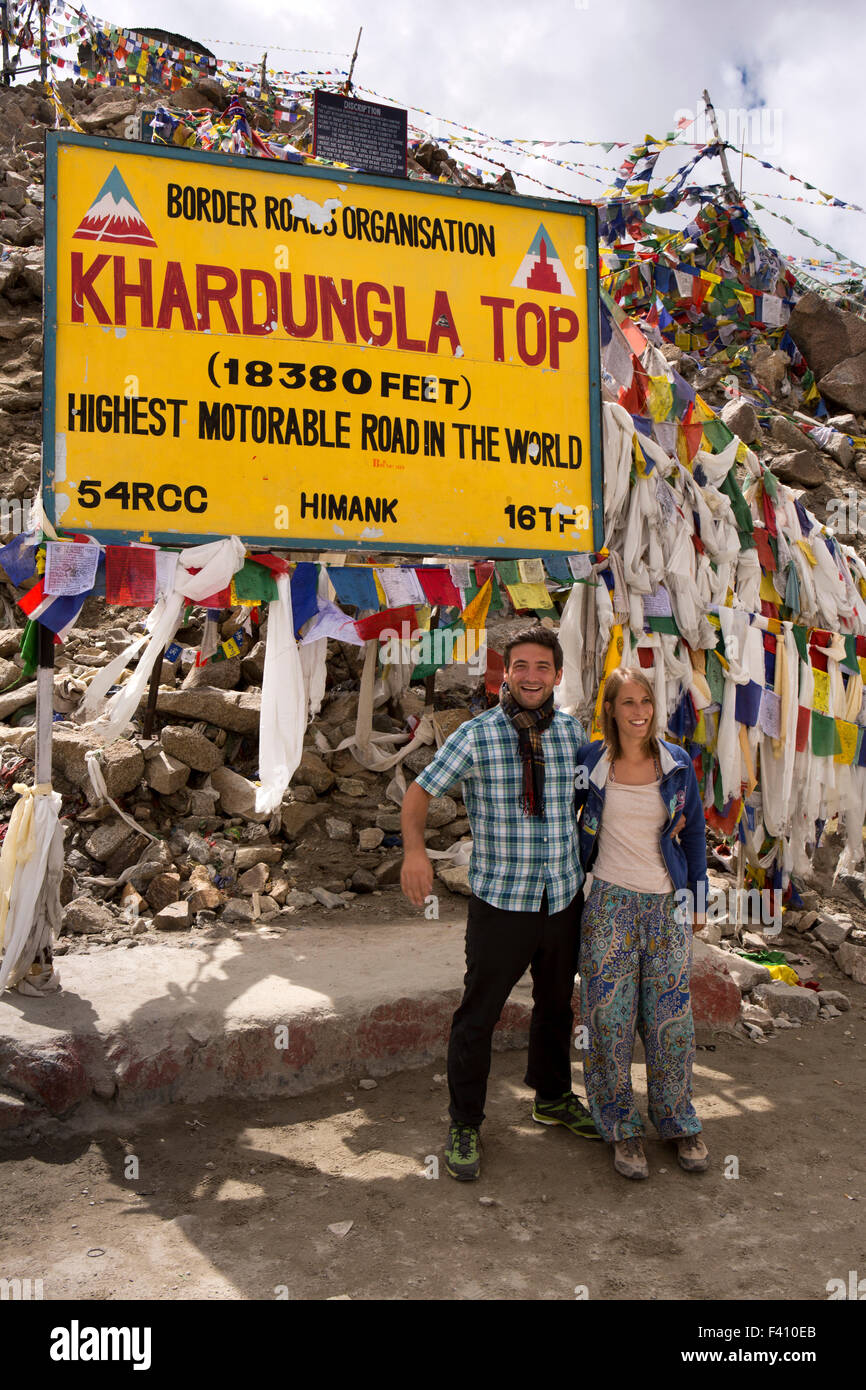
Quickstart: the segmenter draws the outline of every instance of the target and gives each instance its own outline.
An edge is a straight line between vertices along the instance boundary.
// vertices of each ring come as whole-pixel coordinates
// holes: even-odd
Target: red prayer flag
[[[379,613],[372,614],[362,619],[356,620],[354,624],[359,637],[366,641],[378,638],[383,631],[393,632],[399,639],[410,638],[419,630],[415,608],[411,604],[400,607],[389,609]],[[407,624],[405,631],[403,624]]]
[[[133,546],[121,546],[107,545],[106,550],[106,602],[114,605],[146,607],[154,603],[156,595],[156,552],[152,549]]]
[[[449,571],[445,568],[427,567],[417,567],[416,573],[426,597],[431,605],[461,607],[460,593],[453,582]]]
[[[504,678],[504,656],[488,645],[487,652],[487,663],[485,681],[485,687],[488,694],[499,694]]]

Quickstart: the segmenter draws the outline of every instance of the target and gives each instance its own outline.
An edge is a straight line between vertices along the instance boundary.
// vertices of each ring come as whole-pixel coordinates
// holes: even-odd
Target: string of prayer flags
[[[153,606],[156,594],[156,551],[148,547],[108,545],[106,549],[105,597],[107,603],[121,606],[144,607]]]

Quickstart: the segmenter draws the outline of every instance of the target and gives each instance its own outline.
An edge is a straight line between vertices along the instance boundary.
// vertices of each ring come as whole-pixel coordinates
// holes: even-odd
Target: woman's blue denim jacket
[[[659,739],[661,779],[660,792],[667,815],[660,836],[660,849],[674,887],[678,894],[677,902],[688,906],[687,919],[706,912],[707,896],[706,824],[695,771],[688,753],[677,745]],[[576,809],[583,812],[579,827],[579,848],[582,867],[589,874],[598,849],[598,838],[605,801],[605,791],[610,762],[605,742],[597,741],[584,746],[578,758],[576,780]],[[670,832],[682,814],[686,824],[675,839]]]

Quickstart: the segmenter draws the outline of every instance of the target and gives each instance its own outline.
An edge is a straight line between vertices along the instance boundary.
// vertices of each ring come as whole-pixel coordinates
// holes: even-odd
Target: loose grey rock
[[[269,813],[255,811],[256,787],[252,782],[226,767],[218,767],[211,774],[211,784],[219,794],[221,808],[227,816],[241,816],[246,819],[261,823],[270,819]]]
[[[755,1001],[766,1007],[776,1020],[783,1014],[790,1019],[802,1022],[811,1022],[817,1017],[819,1006],[818,996],[815,991],[799,986],[793,986],[777,980],[770,983],[758,985],[754,992]]]
[[[359,848],[366,851],[373,850],[379,847],[383,841],[385,832],[380,827],[365,827],[359,831]]]
[[[145,890],[144,895],[151,908],[158,913],[164,907],[179,900],[181,883],[180,873],[170,872],[159,874],[150,881]]]
[[[844,941],[838,948],[836,955],[836,961],[843,973],[857,982],[866,985],[866,947],[850,941]]]
[[[283,851],[279,847],[268,843],[237,847],[234,857],[234,863],[236,871],[241,872],[258,864],[271,865],[277,864],[282,857]]]
[[[114,818],[98,825],[85,843],[85,849],[88,855],[102,863],[106,862],[122,847],[137,838],[136,833],[126,822],[119,818]]]
[[[802,449],[796,452],[781,454],[772,460],[772,471],[779,480],[794,487],[811,488],[820,486],[825,480],[818,454],[814,450]]]
[[[467,865],[446,867],[442,867],[440,862],[435,867],[435,873],[451,892],[466,896],[471,896],[471,889],[469,885],[469,869]]]
[[[178,759],[160,749],[155,755],[147,759],[145,769],[145,782],[155,791],[162,795],[172,795],[186,785],[190,775],[190,768]]]
[[[253,909],[251,900],[242,898],[230,898],[222,910],[222,920],[227,923],[249,923],[252,919]]]
[[[325,822],[325,827],[329,838],[334,841],[340,842],[351,843],[353,836],[353,827],[350,821],[344,820],[334,817],[326,817]]]
[[[285,898],[285,906],[291,908],[307,907],[315,905],[318,900],[313,894],[293,888],[288,891]]]
[[[105,905],[84,895],[71,901],[63,910],[62,927],[64,931],[80,934],[94,934],[110,930],[117,926],[116,918]]]
[[[175,691],[160,690],[157,700],[157,710],[161,713],[180,716],[191,721],[203,721],[229,731],[244,734],[258,734],[261,710],[261,692],[257,690],[237,691],[204,686],[194,689],[183,689]]]
[[[353,874],[351,880],[351,885],[354,890],[360,893],[369,893],[374,891],[378,886],[378,882],[374,874],[365,869],[359,868]]]
[[[292,802],[287,804],[283,804],[280,810],[282,832],[288,839],[299,839],[307,828],[324,814],[327,805],[309,805]]]
[[[167,905],[155,914],[153,924],[156,929],[163,930],[174,930],[188,928],[191,924],[192,914],[189,900],[173,902]]]
[[[344,908],[346,905],[341,896],[326,889],[316,886],[311,889],[314,900],[329,908]]]
[[[840,991],[830,990],[821,990],[818,995],[819,1004],[822,1006],[833,1006],[841,1012],[846,1012],[850,1010],[850,1001],[848,997]]]
[[[787,446],[788,450],[798,451],[806,448],[809,452],[815,453],[815,446],[810,437],[794,422],[781,415],[777,415],[773,418],[771,426],[771,438]]]
[[[431,828],[437,828],[447,825],[457,819],[459,813],[456,801],[449,796],[433,797],[428,805],[427,826]]]
[[[202,733],[177,725],[166,725],[160,734],[160,742],[167,753],[196,771],[210,772],[224,763],[224,752]]]
[[[241,873],[237,881],[236,887],[239,892],[245,895],[250,895],[263,892],[269,876],[269,870],[267,864],[259,863]]]
[[[362,779],[353,777],[338,777],[336,783],[338,790],[344,794],[353,797],[363,797],[368,794],[369,786]]]
[[[312,787],[319,794],[329,791],[334,785],[336,780],[334,775],[320,756],[310,750],[306,750],[298,767],[292,777],[292,785],[304,785]]]
[[[839,946],[845,941],[852,929],[853,925],[850,921],[847,925],[844,923],[829,917],[822,917],[815,929],[815,935],[827,948],[835,948]]]

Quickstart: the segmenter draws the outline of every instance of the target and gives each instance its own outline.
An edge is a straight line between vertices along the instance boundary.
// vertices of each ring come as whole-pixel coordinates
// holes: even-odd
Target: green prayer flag
[[[671,616],[651,616],[647,620],[650,632],[679,636],[679,631],[675,619]]]
[[[496,560],[496,572],[501,582],[506,585],[511,585],[518,584],[522,582],[519,571],[517,561],[511,560]]]
[[[38,626],[36,621],[32,619],[27,619],[20,643],[19,650],[24,663],[24,673],[27,678],[35,673],[38,663]]]
[[[245,560],[242,569],[234,575],[235,592],[239,600],[244,601],[270,602],[276,600],[278,596],[276,581],[272,573],[266,566],[250,560]]]
[[[848,635],[844,637],[845,651],[845,658],[844,665],[850,669],[853,673],[857,674],[859,670],[856,641],[855,635]]]
[[[724,692],[724,676],[721,664],[715,651],[708,650],[706,654],[706,677],[713,703],[718,704],[721,708]]]
[[[831,717],[812,710],[811,729],[812,751],[813,755],[825,757],[832,756],[841,751],[841,742],[838,736],[835,720]]]
[[[801,659],[806,662],[809,662],[808,643],[808,632],[806,628],[800,625],[793,625],[793,636]]]

